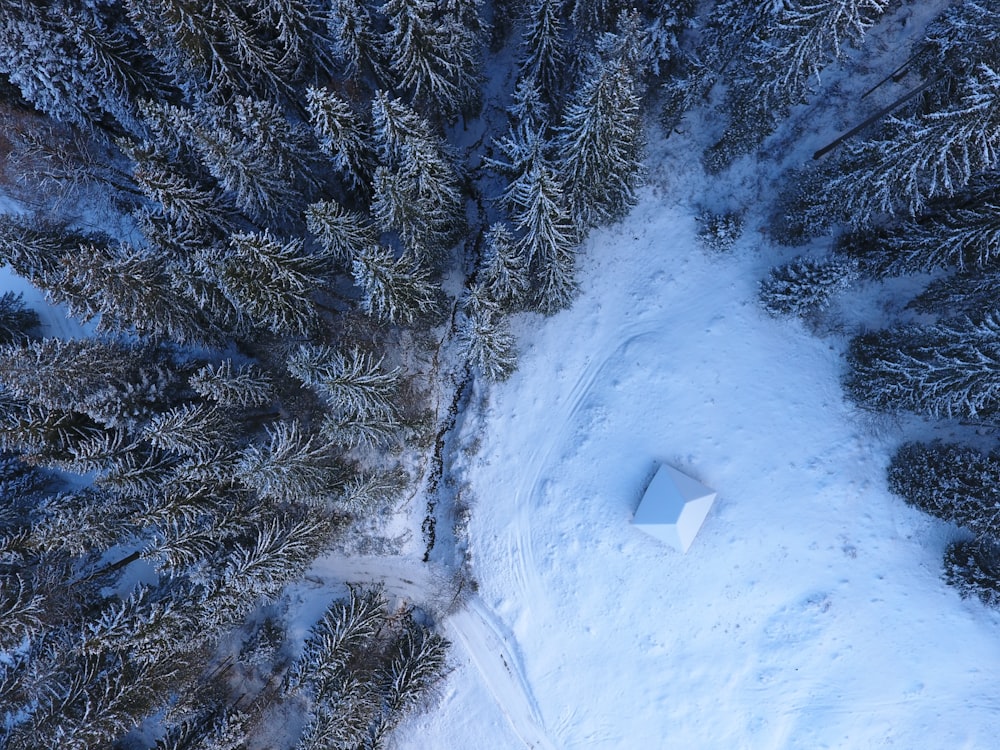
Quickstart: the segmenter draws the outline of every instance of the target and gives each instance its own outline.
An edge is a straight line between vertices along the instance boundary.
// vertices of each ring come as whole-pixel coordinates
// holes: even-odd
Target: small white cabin
[[[716,493],[696,480],[665,464],[660,466],[647,488],[631,522],[643,531],[683,552],[687,551],[702,525],[716,498]]]

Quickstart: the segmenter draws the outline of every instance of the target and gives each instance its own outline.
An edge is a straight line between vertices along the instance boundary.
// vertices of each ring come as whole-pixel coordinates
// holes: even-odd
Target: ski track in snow
[[[626,350],[636,339],[656,333],[653,329],[631,327],[616,332],[609,340],[621,342],[605,357],[592,360],[573,385],[566,399],[562,413],[554,416],[551,423],[553,427],[547,434],[547,444],[533,453],[531,468],[525,474],[525,479],[513,497],[517,518],[512,528],[508,545],[509,559],[517,561],[513,576],[524,599],[536,606],[546,602],[548,595],[538,575],[531,532],[531,520],[533,511],[540,502],[540,493],[544,472],[552,465],[552,454],[558,448],[564,446],[572,434],[575,419],[595,383],[610,362]],[[606,350],[609,346],[603,342],[599,350]]]

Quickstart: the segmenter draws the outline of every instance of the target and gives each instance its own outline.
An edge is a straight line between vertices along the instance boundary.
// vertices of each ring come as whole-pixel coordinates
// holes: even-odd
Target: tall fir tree
[[[912,505],[934,516],[965,527],[979,536],[997,536],[1000,532],[1000,457],[980,451],[970,446],[936,442],[904,444],[893,456],[888,472],[888,481],[890,489]]]
[[[198,257],[198,265],[218,286],[234,306],[256,324],[279,334],[301,335],[307,333],[318,320],[314,297],[327,283],[327,262],[322,258],[309,254],[300,239],[282,241],[267,233],[242,232],[232,235],[228,249],[213,248]]]
[[[634,73],[623,58],[606,61],[594,59],[591,69],[573,96],[564,114],[557,144],[562,178],[566,187],[570,209],[575,225],[581,231],[622,218],[637,200],[636,191],[641,177],[644,139],[640,117],[640,97]]]
[[[908,326],[865,334],[853,339],[848,355],[849,370],[845,383],[848,393],[859,403],[872,408],[891,411],[904,410],[940,418],[992,419],[1000,407],[1000,346],[997,334],[1000,323],[991,315],[978,322],[967,320],[923,326]]]
[[[478,58],[483,42],[457,8],[453,9],[443,0],[387,0],[379,10],[388,21],[390,29],[383,44],[389,55],[389,65],[398,82],[398,87],[407,92],[413,105],[422,109],[426,114],[449,119],[470,103],[477,95],[479,83]],[[480,0],[469,0],[465,5],[478,9]]]

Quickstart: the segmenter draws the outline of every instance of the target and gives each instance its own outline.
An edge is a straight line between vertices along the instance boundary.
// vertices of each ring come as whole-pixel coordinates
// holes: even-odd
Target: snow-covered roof
[[[673,546],[681,552],[687,551],[703,523],[716,497],[716,493],[691,477],[665,464],[660,466],[647,488],[631,523],[652,536]]]

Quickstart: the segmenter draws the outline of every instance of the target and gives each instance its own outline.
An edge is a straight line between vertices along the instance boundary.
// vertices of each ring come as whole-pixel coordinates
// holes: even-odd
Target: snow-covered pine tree
[[[96,320],[96,331],[104,333],[133,332],[172,340],[179,343],[210,342],[218,339],[219,334],[192,301],[177,290],[169,272],[167,259],[125,244],[114,246],[90,243],[84,246],[73,257],[63,257],[58,282],[50,287],[50,297],[67,305],[71,314],[86,322]]]
[[[285,691],[305,689],[312,693],[313,700],[322,703],[337,689],[339,681],[349,676],[351,662],[360,651],[369,647],[384,626],[387,603],[383,590],[377,587],[365,589],[351,585],[347,598],[335,600],[316,624],[311,627],[302,651],[285,677]]]
[[[355,256],[366,248],[377,245],[377,234],[370,221],[359,213],[346,209],[334,200],[311,203],[305,211],[307,229],[319,242],[325,253],[338,264],[349,264]]]
[[[56,287],[62,272],[64,258],[78,253],[81,246],[96,239],[72,231],[63,224],[40,218],[26,219],[0,215],[0,261],[10,265],[14,272],[31,281],[36,286],[44,290]]]
[[[298,422],[277,422],[267,426],[268,440],[266,444],[252,444],[242,451],[237,467],[237,479],[249,489],[261,497],[281,502],[305,501],[309,498],[335,498],[344,470],[329,446],[315,436],[306,433]]]
[[[749,60],[762,74],[756,80],[757,94],[772,107],[782,109],[789,104],[796,104],[808,86],[810,79],[818,79],[821,70],[833,60],[842,56],[846,45],[859,43],[867,32],[891,6],[890,0],[836,0],[832,2],[805,0],[801,2],[773,4],[774,12],[766,32],[755,34],[750,40]]]
[[[170,727],[162,737],[157,740],[152,750],[239,750],[245,747],[250,735],[250,723],[248,715],[233,707],[221,705],[200,710],[198,714]]]
[[[429,115],[448,120],[469,105],[477,97],[479,84],[479,55],[485,42],[468,23],[463,13],[450,9],[444,0],[387,0],[379,9],[391,28],[382,41],[389,57],[389,64],[400,89],[407,92],[413,105]],[[478,9],[481,0],[468,0],[465,4]]]
[[[651,19],[642,32],[642,56],[647,62],[651,75],[658,77],[683,67],[686,61],[680,45],[681,34],[692,24],[696,4],[691,0],[657,0],[649,4]]]
[[[381,677],[384,691],[382,711],[371,731],[376,747],[385,741],[389,732],[401,721],[406,712],[420,704],[431,687],[441,679],[445,673],[447,652],[450,643],[441,636],[418,624],[410,616],[405,620],[400,636],[392,646],[390,663],[383,669]]]
[[[821,260],[803,257],[798,257],[787,263],[772,269],[767,279],[760,283],[759,298],[764,309],[773,315],[792,315],[803,316],[826,308],[835,294],[848,288],[858,276],[857,263],[851,259],[834,258]]]
[[[904,410],[935,417],[991,420],[1000,408],[1000,324],[993,315],[988,315],[979,323],[968,319],[925,326],[906,326],[874,332],[857,337],[852,341],[848,355],[849,371],[845,380],[846,390],[858,403],[871,408],[890,411]]]
[[[36,337],[41,324],[38,314],[32,309],[25,305],[21,294],[8,291],[0,294],[0,344],[19,344],[31,338]]]
[[[526,21],[521,43],[521,58],[519,64],[521,85],[526,85],[552,105],[558,102],[560,92],[565,84],[563,51],[566,45],[561,14],[563,9],[563,0],[532,0],[525,9]]]
[[[66,340],[47,338],[20,346],[12,345],[0,346],[0,383],[9,395],[46,410],[77,411],[107,426],[132,424],[157,405],[169,399],[176,384],[175,376],[162,354],[151,348],[98,339]]]
[[[186,403],[175,406],[168,410],[154,415],[143,428],[142,435],[157,449],[183,455],[206,456],[230,445],[234,437],[232,418],[214,405]]]
[[[870,264],[876,273],[888,275],[928,272],[940,268],[955,268],[965,270],[995,268],[1000,260],[1000,194],[991,186],[981,186],[973,194],[958,202],[950,201],[921,217],[905,219],[892,227],[881,244],[880,251]]]
[[[204,168],[231,197],[237,206],[253,218],[262,220],[287,217],[310,183],[309,166],[313,157],[305,130],[289,122],[275,103],[236,96],[231,108],[203,107],[197,112],[173,105],[146,105],[145,112],[147,119],[156,122],[158,131],[164,132],[162,148],[166,154],[178,152],[184,144],[194,151]]]
[[[457,172],[442,140],[434,134],[429,122],[401,101],[392,99],[384,92],[378,92],[372,104],[374,133],[382,166],[376,169],[372,211],[377,225],[384,231],[396,231],[400,236],[404,247],[419,257],[436,258],[453,242],[462,219],[462,197]]]
[[[527,300],[530,287],[530,281],[528,274],[527,260],[522,253],[524,247],[516,241],[506,224],[498,222],[490,226],[485,235],[486,245],[479,271],[484,293],[503,311],[511,312],[520,308]]]
[[[327,285],[327,261],[307,252],[301,239],[282,241],[267,233],[239,232],[231,237],[228,248],[214,247],[202,252],[197,259],[198,266],[222,291],[230,302],[253,322],[278,334],[303,335],[314,326],[318,318],[313,296]]]
[[[621,8],[621,0],[569,0],[571,4],[570,17],[574,25],[588,34],[593,34],[609,30],[613,26]]]
[[[235,367],[231,359],[225,359],[218,363],[205,365],[190,377],[189,384],[199,395],[216,403],[223,407],[244,408],[254,408],[263,406],[271,402],[274,397],[273,385],[268,374],[252,362]]]
[[[371,143],[371,134],[348,102],[333,92],[310,86],[306,92],[307,107],[310,119],[323,152],[332,159],[334,164],[348,180],[352,188],[364,195],[369,191],[374,167],[374,156]]]
[[[190,3],[179,0],[124,0],[130,22],[144,41],[145,45],[176,87],[180,89],[193,101],[202,101],[207,97],[240,88],[243,76],[237,68],[237,63],[225,54],[221,31],[212,16],[211,8],[206,5]]]
[[[99,489],[89,487],[70,493],[61,493],[50,497],[43,508],[39,509],[38,518],[32,525],[26,544],[40,554],[63,552],[75,557],[82,557],[92,553],[102,554],[135,530],[126,524],[132,507],[119,497]]]
[[[459,329],[459,338],[463,345],[467,361],[490,381],[497,382],[507,379],[515,370],[517,361],[515,341],[507,320],[493,304],[471,303],[467,302],[463,321]],[[472,289],[469,296],[480,296],[485,294],[483,289]]]
[[[43,625],[42,618],[44,614],[44,597],[35,590],[31,579],[16,571],[0,574],[0,650],[7,652],[15,651],[26,640],[31,641],[32,637]]]
[[[387,63],[381,37],[368,0],[331,0],[329,5],[328,26],[333,44],[333,52],[343,65],[346,76],[353,79],[368,78],[375,85],[381,86],[387,79]]]
[[[373,649],[374,641],[385,624],[387,614],[384,596],[379,589],[362,589],[350,587],[348,598],[335,601],[309,633],[302,654],[293,665],[286,679],[286,690],[295,690],[306,693],[310,702],[307,722],[296,750],[316,750],[327,747],[368,746],[369,728],[380,707],[377,686],[371,684],[361,669],[352,669],[350,663]]]
[[[362,303],[366,312],[375,317],[389,322],[411,324],[420,319],[430,317],[439,311],[439,291],[430,280],[426,271],[409,255],[404,254],[397,258],[390,249],[383,247],[371,247],[363,250],[355,256],[352,266],[355,284],[361,288],[363,294]]]
[[[59,22],[60,12],[87,15],[91,10],[73,2],[42,3],[29,0],[5,3],[0,21],[0,71],[21,93],[24,98],[39,110],[59,120],[85,126],[99,118],[99,112],[93,96],[98,92],[83,65],[83,56],[71,37],[67,35]]]
[[[915,311],[934,315],[961,316],[980,316],[983,310],[995,309],[1000,293],[1000,272],[968,272],[950,275],[934,280],[916,297],[907,304],[907,308]]]
[[[382,361],[356,348],[345,354],[327,346],[303,345],[287,359],[286,367],[291,374],[323,397],[331,411],[364,419],[369,417],[385,420],[392,423],[400,418],[395,404],[401,379],[401,368],[385,369],[382,365]]]
[[[96,114],[102,113],[112,118],[119,128],[134,134],[142,133],[143,128],[136,102],[141,99],[156,99],[165,95],[165,82],[150,57],[128,27],[105,8],[56,4],[50,13],[62,34],[71,41],[73,51],[77,56],[76,61],[64,60],[64,66],[79,65],[91,83],[89,90],[78,94],[94,97]]]
[[[609,60],[592,59],[589,70],[565,110],[556,145],[559,157],[560,170],[574,224],[581,233],[593,227],[622,218],[636,202],[636,190],[641,179],[644,137],[640,117],[640,96],[634,72],[623,58]]]
[[[517,244],[519,254],[525,259],[532,276],[540,281],[536,305],[544,312],[551,313],[568,306],[576,290],[574,272],[575,252],[578,236],[565,201],[561,182],[545,153],[545,142],[539,133],[519,129],[496,143],[506,161],[494,161],[493,165],[513,177],[501,198],[520,234]]]
[[[548,127],[549,119],[549,109],[543,100],[537,84],[534,79],[522,78],[516,83],[511,103],[506,110],[513,122],[513,129],[534,133],[543,133]]]
[[[192,182],[187,176],[180,173],[167,160],[150,148],[132,148],[127,151],[134,161],[133,178],[137,186],[150,200],[158,213],[174,228],[181,231],[188,229],[193,231],[198,238],[228,233],[235,208],[218,189],[203,187]],[[167,246],[173,243],[161,243]]]
[[[936,517],[965,527],[978,536],[997,536],[1000,532],[1000,458],[995,454],[988,454],[970,446],[938,442],[928,443],[907,443],[897,450],[888,469],[889,488],[910,504]]]
[[[834,177],[828,182],[834,201],[840,205],[854,224],[860,226],[872,224],[884,213],[908,212],[913,215],[921,213],[931,199],[951,195],[963,189],[975,175],[996,167],[1000,151],[1000,74],[982,64],[955,83],[956,90],[953,102],[935,111],[889,119],[876,138],[846,145]]]
[[[993,537],[971,540],[959,540],[950,543],[944,555],[944,578],[947,583],[957,588],[963,598],[974,596],[991,608],[1000,606],[1000,543]]]
[[[92,420],[80,413],[63,409],[52,409],[11,399],[4,398],[0,403],[0,450],[22,454],[26,460],[38,465],[55,466],[72,458],[72,449],[81,442],[101,433],[100,427]]]
[[[12,750],[32,750],[42,747],[86,748],[111,747],[130,730],[138,726],[147,715],[166,703],[168,697],[155,691],[156,675],[149,670],[132,662],[123,653],[107,652],[97,656],[75,654],[71,649],[53,649],[37,659],[47,663],[37,665],[39,683],[34,686],[38,701],[36,705],[22,707],[27,718],[12,728],[5,745]]]
[[[289,581],[302,574],[310,562],[325,548],[332,544],[339,520],[330,518],[317,518],[297,519],[282,513],[269,520],[258,523],[252,533],[238,542],[226,557],[219,579],[211,594],[199,608],[199,614],[218,627],[228,625],[242,618],[264,599],[273,599]]]

